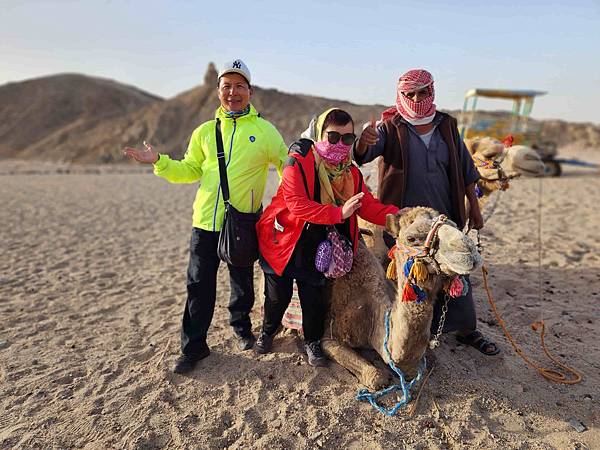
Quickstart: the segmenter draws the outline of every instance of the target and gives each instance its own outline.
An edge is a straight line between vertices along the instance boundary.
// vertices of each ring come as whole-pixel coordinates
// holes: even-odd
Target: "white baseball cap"
[[[218,73],[218,80],[224,75],[228,73],[237,73],[243,76],[248,82],[248,84],[251,84],[251,77],[250,72],[248,68],[244,62],[240,59],[235,59],[224,64]]]

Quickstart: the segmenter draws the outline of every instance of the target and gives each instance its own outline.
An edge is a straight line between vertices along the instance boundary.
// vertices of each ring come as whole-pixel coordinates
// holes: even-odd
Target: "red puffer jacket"
[[[260,253],[277,274],[281,275],[287,265],[306,222],[324,225],[332,225],[342,223],[342,207],[329,204],[325,205],[314,201],[315,169],[315,161],[311,141],[303,139],[290,147],[290,157],[284,167],[281,184],[271,203],[265,210],[257,225]],[[361,200],[362,206],[357,212],[360,217],[370,222],[384,226],[387,214],[395,214],[399,209],[393,205],[384,205],[374,198],[364,185],[361,172],[355,165],[350,168],[352,173],[357,194],[360,185],[365,195]],[[358,243],[359,233],[356,214],[350,217],[350,233],[355,253]]]

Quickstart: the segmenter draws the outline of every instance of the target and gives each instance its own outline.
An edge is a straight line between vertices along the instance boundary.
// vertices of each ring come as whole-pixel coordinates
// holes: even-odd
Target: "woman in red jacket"
[[[257,225],[260,253],[260,263],[265,275],[265,297],[263,327],[255,347],[258,353],[266,353],[271,350],[273,337],[291,300],[294,278],[297,283],[302,312],[305,343],[309,364],[316,366],[327,365],[320,344],[326,310],[322,294],[325,276],[315,268],[315,256],[317,247],[326,237],[326,226],[335,226],[336,230],[351,241],[355,252],[359,237],[356,213],[365,220],[385,226],[386,214],[396,214],[398,207],[391,205],[383,205],[370,194],[364,184],[361,173],[351,160],[351,147],[356,138],[352,118],[346,111],[335,108],[326,111],[314,119],[301,139],[290,146],[288,161],[284,167],[281,184],[271,203],[266,209]]]

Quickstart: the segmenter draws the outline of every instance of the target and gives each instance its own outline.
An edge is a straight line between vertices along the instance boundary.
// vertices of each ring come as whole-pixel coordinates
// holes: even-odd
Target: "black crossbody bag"
[[[251,266],[257,260],[259,255],[258,246],[258,239],[256,229],[256,225],[262,213],[262,204],[259,211],[255,213],[244,213],[237,210],[230,202],[229,190],[221,130],[221,124],[218,118],[216,120],[216,132],[217,154],[219,169],[221,189],[225,206],[225,210],[223,223],[219,238],[217,250],[218,257],[223,261],[233,266],[244,267]]]

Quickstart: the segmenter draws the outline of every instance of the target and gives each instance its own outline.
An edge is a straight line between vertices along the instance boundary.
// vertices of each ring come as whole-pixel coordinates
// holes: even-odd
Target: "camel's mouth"
[[[520,173],[527,176],[536,176],[542,174],[544,171],[544,165],[542,161],[538,160],[531,160],[522,165],[517,165],[516,168],[518,171]]]
[[[480,173],[482,177],[490,181],[496,181],[500,180],[500,175],[498,170],[483,171],[483,169]]]
[[[436,259],[439,264],[442,271],[448,275],[468,275],[482,265],[482,259],[478,252],[473,253],[471,252],[446,252],[444,253],[440,253],[436,255]]]
[[[482,264],[482,259],[473,241],[459,230],[449,226],[444,226],[439,229],[440,246],[435,254],[435,258],[443,272],[450,275],[465,275],[470,273]]]

